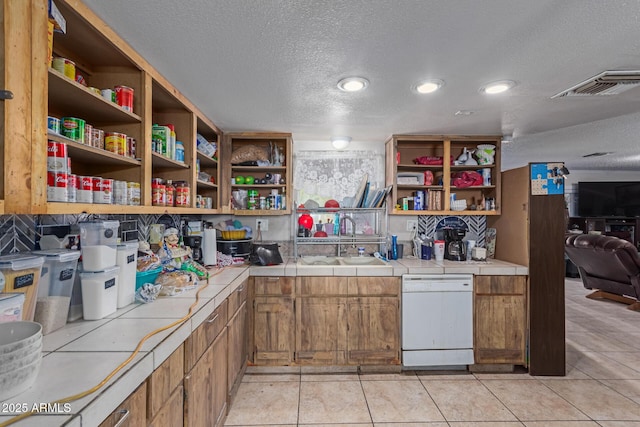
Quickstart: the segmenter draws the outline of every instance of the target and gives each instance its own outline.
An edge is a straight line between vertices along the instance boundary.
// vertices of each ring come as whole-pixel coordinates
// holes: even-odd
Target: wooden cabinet
[[[185,396],[184,405],[184,426],[217,426],[225,416],[227,404],[227,313],[228,303],[226,299],[190,336],[185,343],[185,365],[184,392]]]
[[[527,315],[526,311],[527,303],[526,299],[527,291],[527,276],[475,276],[474,283],[474,358],[476,364],[503,364],[526,365],[526,360]]]
[[[184,425],[183,414],[183,407],[184,389],[182,385],[179,385],[174,391],[153,419],[150,419],[148,427],[181,427]]]
[[[220,144],[221,131],[81,1],[57,0],[56,5],[66,20],[66,34],[53,33],[53,56],[66,58],[75,63],[75,79],[48,65],[47,1],[4,1],[2,25],[2,63],[10,56],[12,64],[3,68],[6,88],[14,93],[14,100],[2,102],[0,114],[5,123],[1,137],[12,144],[3,143],[1,152],[4,179],[0,181],[0,212],[26,214],[121,213],[125,204],[128,213],[216,213],[219,207],[218,183],[220,178],[216,160],[196,154],[196,132]],[[47,140],[66,144],[72,175],[98,177],[140,185],[140,203],[132,206],[118,198],[118,204],[102,204],[87,200],[76,204],[60,195],[55,201],[47,197]],[[82,120],[93,129],[123,134],[135,141],[135,153],[92,142],[87,131],[71,138],[47,130],[48,116],[59,118],[68,117]],[[184,207],[154,206],[152,202],[152,178],[183,182],[191,189]],[[154,152],[152,140],[153,123],[174,125],[176,139],[184,144],[184,162]],[[133,89],[133,108],[124,108],[102,96],[101,89],[113,89],[117,86],[126,86]],[[201,159],[203,170],[214,179],[201,182],[197,172],[197,159]],[[197,209],[201,201],[211,197],[211,209]],[[121,183],[113,193],[120,194]],[[61,161],[60,168],[68,166]]]
[[[146,425],[147,421],[146,398],[147,400],[147,383],[144,382],[107,417],[100,425],[100,427],[136,427]]]
[[[294,303],[293,292],[295,281],[295,277],[253,277],[254,284],[253,323],[253,363],[260,365],[290,365],[293,361],[295,345]]]
[[[229,400],[234,395],[240,382],[242,375],[241,375],[248,359],[247,338],[247,322],[248,318],[247,307],[248,281],[245,280],[228,298],[229,304],[229,314],[227,326],[228,333],[227,342],[227,390],[229,394]]]
[[[291,213],[292,197],[292,138],[290,133],[248,133],[225,133],[222,154],[223,164],[231,164],[231,168],[225,168],[221,177],[223,183],[222,190],[222,212],[227,213],[232,213],[236,215],[283,215]],[[254,154],[256,150],[249,147],[257,147],[266,165],[258,166],[240,164],[233,156],[236,150],[249,150]],[[266,197],[265,203],[270,203],[270,207],[266,208],[261,207],[259,199],[251,199],[247,197],[243,206],[237,201],[231,202],[235,190],[242,191],[257,191],[259,197]],[[280,206],[273,206],[273,201],[268,198],[276,189],[282,201]],[[236,182],[235,177],[245,178],[248,176],[256,180],[252,183]],[[260,183],[260,179],[265,179],[266,183]],[[251,155],[249,160],[254,160],[255,156]]]
[[[500,146],[501,138],[497,136],[458,136],[436,135],[394,135],[386,143],[386,183],[393,187],[390,213],[395,214],[422,215],[445,214],[480,215],[499,215],[501,206]],[[470,154],[490,145],[496,146],[492,163],[478,165],[475,159],[460,165],[458,160],[463,153]],[[481,175],[484,169],[488,179],[479,184],[468,186],[464,184],[470,172],[477,172]],[[424,204],[421,209],[415,209],[414,198],[418,192],[424,192]],[[454,193],[457,201],[466,200],[466,208],[460,209],[450,202]],[[482,206],[482,210],[477,210],[475,206]]]
[[[179,400],[174,395],[178,388],[182,391],[182,382],[184,375],[184,346],[180,345],[152,374],[148,379],[147,408],[147,419],[155,421],[152,423],[156,426],[168,425],[164,423],[171,419],[172,415],[166,413],[166,407],[172,407],[175,409],[179,402],[179,412],[182,413],[182,396]],[[163,415],[159,415],[162,411]]]
[[[346,363],[347,340],[347,277],[303,277],[296,277],[296,349],[295,358],[297,363],[304,364],[339,365]]]
[[[400,282],[398,277],[350,277],[348,282],[349,288],[349,296],[347,302],[347,323],[348,327],[347,340],[347,363],[359,365],[372,364],[400,364],[400,313],[399,302]]]
[[[399,279],[394,277],[297,277],[296,282],[296,362],[303,364],[341,365],[346,364],[360,365],[369,364],[399,364],[400,347],[399,342],[400,331],[399,312]]]

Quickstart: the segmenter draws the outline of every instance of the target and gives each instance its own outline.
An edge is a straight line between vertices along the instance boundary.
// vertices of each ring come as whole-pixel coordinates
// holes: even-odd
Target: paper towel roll
[[[206,266],[213,265],[217,265],[217,255],[216,234],[216,230],[212,228],[208,228],[203,231],[202,248],[203,264]]]

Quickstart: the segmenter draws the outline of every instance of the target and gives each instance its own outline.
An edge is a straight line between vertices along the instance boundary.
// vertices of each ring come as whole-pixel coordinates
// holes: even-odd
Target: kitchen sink
[[[298,259],[298,264],[308,266],[387,266],[388,263],[373,257],[339,257],[317,256],[305,256]]]
[[[298,263],[304,265],[321,265],[319,266],[326,265],[341,265],[337,257],[317,256],[307,256],[299,259]]]
[[[357,265],[378,266],[385,266],[389,264],[379,259],[372,257],[344,257],[339,259],[340,263],[346,265]]]

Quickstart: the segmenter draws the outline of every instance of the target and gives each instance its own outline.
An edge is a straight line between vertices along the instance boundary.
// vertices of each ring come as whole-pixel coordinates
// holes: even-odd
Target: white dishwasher
[[[473,350],[473,275],[459,274],[440,274],[436,275],[420,274],[403,274],[402,287],[402,365],[408,367],[457,367],[474,363]]]

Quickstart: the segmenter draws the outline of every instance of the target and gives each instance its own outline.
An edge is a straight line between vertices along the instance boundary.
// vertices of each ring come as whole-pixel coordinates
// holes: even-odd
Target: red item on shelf
[[[452,174],[452,185],[457,188],[464,188],[472,186],[481,186],[483,183],[482,175],[475,171],[465,171]]]
[[[304,214],[299,217],[298,222],[301,226],[307,229],[311,229],[313,226],[313,219],[310,215],[306,214]]]

